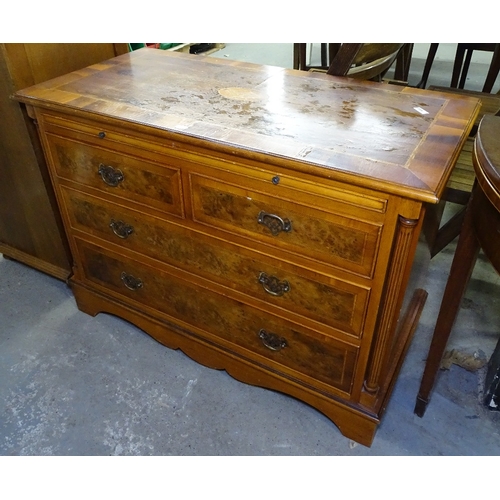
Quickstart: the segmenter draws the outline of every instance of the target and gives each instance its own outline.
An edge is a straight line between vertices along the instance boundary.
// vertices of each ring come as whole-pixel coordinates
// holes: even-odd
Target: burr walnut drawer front
[[[304,328],[228,297],[201,287],[177,277],[85,242],[77,240],[86,280],[125,301],[133,301],[160,313],[165,320],[172,319],[178,324],[183,324],[207,340],[271,369],[307,382],[319,381],[344,393],[350,392],[355,369],[358,349],[355,345],[342,342],[317,332]]]
[[[311,193],[296,193],[295,199],[288,193],[284,196],[285,191],[278,186],[273,196],[263,191],[259,182],[246,179],[226,181],[193,173],[190,177],[193,219],[204,225],[249,238],[252,246],[262,243],[268,246],[274,255],[283,250],[367,277],[372,277],[375,264],[383,222],[380,216],[377,222],[357,219],[350,214],[319,207]]]
[[[286,315],[289,311],[319,323],[323,327],[334,328],[356,337],[361,337],[369,296],[369,289],[334,277],[322,275],[220,240],[177,224],[155,218],[62,185],[61,190],[71,226],[83,236],[90,235],[142,254],[195,274],[264,302],[271,307],[284,309]]]
[[[163,163],[126,154],[89,144],[76,139],[47,133],[47,142],[50,156],[58,176],[63,179],[69,180],[127,200],[145,205],[167,213],[182,217],[184,215],[181,192],[180,170],[169,162]]]

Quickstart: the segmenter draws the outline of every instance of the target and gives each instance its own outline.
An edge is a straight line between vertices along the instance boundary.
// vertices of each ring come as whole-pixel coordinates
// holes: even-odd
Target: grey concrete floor
[[[79,311],[67,284],[14,261],[0,258],[0,455],[53,455],[104,456],[115,455],[292,456],[498,455],[500,451],[500,413],[483,408],[480,400],[484,370],[470,372],[456,365],[440,374],[426,414],[421,419],[412,413],[426,355],[453,251],[451,246],[432,260],[426,284],[429,298],[390,402],[371,448],[355,444],[343,436],[329,419],[307,405],[279,393],[239,383],[223,372],[205,368],[178,351],[169,350],[129,323],[107,314],[100,314],[93,318]],[[449,346],[468,353],[481,349],[487,356],[491,353],[498,337],[500,287],[497,276],[482,257],[477,265]]]
[[[91,317],[78,310],[71,292],[66,284],[17,262],[0,258],[0,456],[49,456],[314,456],[500,456],[500,412],[490,411],[480,404],[485,368],[470,372],[456,365],[441,372],[425,416],[418,419],[413,410],[427,352],[454,250],[453,244],[432,259],[425,286],[429,295],[422,317],[385,414],[371,448],[353,443],[343,436],[331,421],[313,408],[286,395],[237,382],[224,372],[208,369],[191,360],[181,352],[169,350],[132,325],[114,316],[103,314]],[[457,323],[450,340],[450,347],[462,352],[483,352],[488,359],[498,339],[500,280],[482,254],[473,274]],[[235,55],[235,48],[228,44],[223,51]]]

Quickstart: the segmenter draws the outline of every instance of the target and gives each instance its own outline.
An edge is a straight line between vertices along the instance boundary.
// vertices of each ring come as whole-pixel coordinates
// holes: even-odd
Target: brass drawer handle
[[[271,350],[275,351],[279,351],[284,348],[288,346],[286,339],[275,334],[270,332],[268,332],[263,329],[259,330],[259,336],[264,346]]]
[[[290,232],[292,228],[291,223],[288,219],[283,219],[279,216],[261,211],[258,215],[258,223],[263,225],[267,227],[271,232],[273,236],[278,235],[281,231],[286,232]]]
[[[277,277],[273,276],[268,276],[265,272],[261,272],[258,279],[265,291],[270,294],[274,296],[283,296],[283,294],[290,291],[290,286],[287,280],[280,281]]]
[[[127,272],[122,272],[121,275],[121,279],[125,286],[129,289],[133,291],[135,291],[143,287],[143,283],[140,279],[126,273]]]
[[[121,170],[101,163],[99,166],[98,172],[104,182],[110,186],[114,187],[118,186],[118,184],[124,180],[124,176]]]
[[[111,221],[109,225],[115,235],[123,239],[125,239],[132,234],[134,230],[132,226],[120,220],[116,221],[112,218]]]

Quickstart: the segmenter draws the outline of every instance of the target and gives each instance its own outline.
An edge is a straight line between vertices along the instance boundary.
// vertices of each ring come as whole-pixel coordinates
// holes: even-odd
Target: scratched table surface
[[[146,48],[112,59],[17,92],[16,98],[24,103],[75,113],[84,112],[121,120],[122,124],[139,124],[192,141],[200,140],[205,147],[250,158],[264,159],[271,164],[293,163],[294,167],[311,173],[378,188],[430,202],[436,202],[442,193],[456,158],[479,110],[478,99],[382,83],[368,82],[307,72]]]

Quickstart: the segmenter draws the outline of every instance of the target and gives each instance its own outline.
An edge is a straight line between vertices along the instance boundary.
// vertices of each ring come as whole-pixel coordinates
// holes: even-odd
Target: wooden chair
[[[352,44],[345,43],[340,46],[337,52],[332,60],[326,74],[337,76],[346,76],[359,79],[381,81],[384,76],[397,58],[402,49],[405,44],[362,43]]]
[[[488,72],[482,91],[486,93],[490,93],[500,70],[500,44],[474,44],[460,43],[457,46],[452,76],[452,80],[450,86],[462,89],[464,88],[473,52],[477,50],[491,52],[493,53]]]
[[[475,50],[487,51],[493,53],[488,72],[482,91],[486,93],[490,93],[500,71],[500,44],[477,44],[459,43],[456,50],[450,85],[451,88],[464,88],[472,56]],[[419,88],[425,88],[427,84],[430,73],[439,45],[433,42],[430,46],[423,72],[421,80],[416,86]]]
[[[308,63],[307,52],[307,43],[293,43],[293,68],[299,70],[308,71],[312,69],[327,70],[331,61],[342,44],[339,43],[320,43],[320,65],[312,65]]]
[[[309,71],[320,71],[339,76],[348,76],[361,79],[380,79],[396,60],[394,80],[407,82],[412,52],[414,44],[349,44],[331,43],[329,44],[321,44],[321,65],[312,65],[307,63],[307,44],[294,44],[294,69]]]

